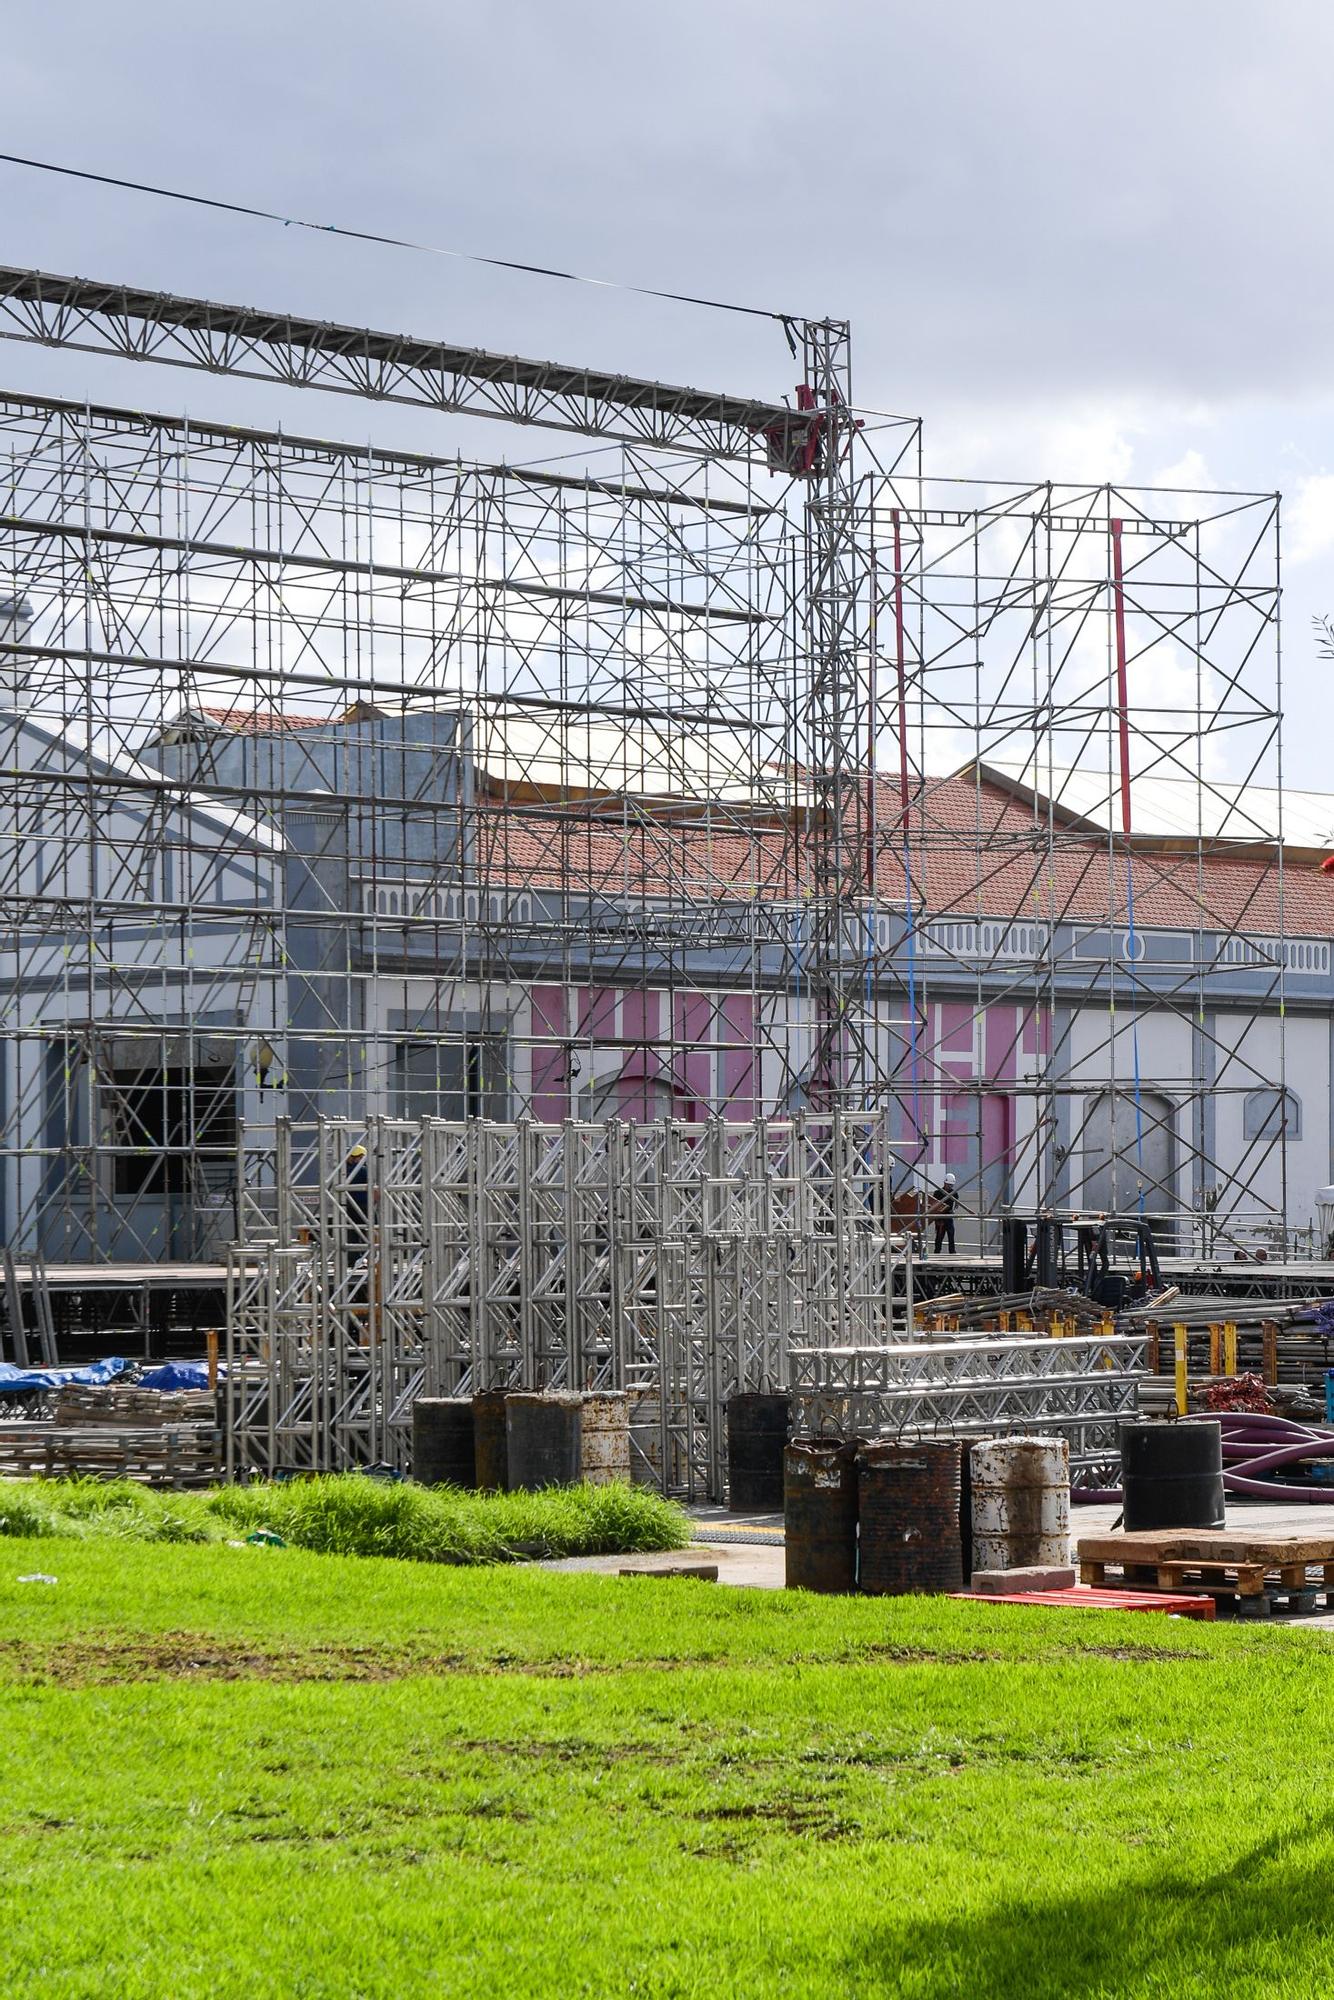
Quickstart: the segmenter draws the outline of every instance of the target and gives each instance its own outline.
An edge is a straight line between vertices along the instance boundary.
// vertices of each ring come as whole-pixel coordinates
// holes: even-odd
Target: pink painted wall
[[[967,1165],[970,1148],[969,1144],[974,1113],[972,1097],[967,1093],[944,1092],[939,1097],[938,1134],[936,1148],[937,1154],[946,1166],[957,1169]]]
[[[702,1047],[686,1051],[677,1058],[677,1087],[683,1099],[681,1116],[692,1119],[702,1118],[710,1105],[712,1058],[707,1049]],[[712,1041],[712,1003],[705,995],[677,994],[675,998],[675,1036],[678,1043]]]
[[[617,1006],[620,995],[615,988],[581,988],[578,993],[578,1011],[576,1038],[582,1041],[617,1038]]]
[[[659,1040],[661,1033],[662,1001],[664,997],[660,992],[628,991],[623,996],[621,1012],[622,1020],[622,1035],[625,1041],[650,1044]]]
[[[531,997],[534,1036],[616,1045],[622,1056],[616,1093],[622,1117],[660,1117],[664,1108],[662,1085],[669,1086],[674,1116],[700,1119],[713,1107],[744,1120],[768,1109],[760,1095],[754,1000],[750,994],[714,995],[586,987],[576,990],[572,1020],[567,1017],[566,992],[559,987],[535,987]],[[974,1009],[964,1001],[931,1002],[917,1040],[921,1123],[931,1131],[931,1156],[955,1168],[966,1165],[971,1143],[976,1146],[977,1103],[962,1086],[975,1076]],[[1050,1016],[1027,1005],[996,1003],[985,1010],[980,1041],[986,1077],[1002,1084],[1016,1081],[1024,1058],[1045,1050],[1050,1043]],[[535,1048],[532,1059],[533,1116],[555,1122],[571,1114],[571,1093],[565,1047]],[[1007,1096],[983,1100],[981,1144],[983,1165],[1010,1158],[1014,1143],[1013,1100]],[[909,1045],[906,1031],[901,1043],[891,1130],[908,1163],[918,1152],[914,1130]]]
[[[989,1096],[983,1099],[981,1117],[982,1139],[982,1167],[1013,1163],[1013,1106],[1010,1098]]]
[[[720,1038],[723,1048],[720,1067],[722,1108],[727,1115],[738,1120],[748,1120],[757,1115],[762,1107],[756,1101],[756,1059],[754,1047],[755,1017],[754,1005],[750,995],[732,995],[723,1000],[720,1021]]]
[[[1050,1018],[1047,1011],[1000,1001],[985,1008],[982,1021],[980,1073],[977,1064],[973,1009],[963,1002],[947,1001],[930,1005],[921,1033],[919,1071],[922,1082],[922,1122],[932,1133],[931,1157],[956,1170],[977,1160],[979,1143],[982,1168],[1013,1163],[1015,1139],[1014,1099],[1008,1094],[984,1097],[980,1104],[968,1091],[950,1087],[982,1078],[1000,1084],[1016,1082],[1025,1058],[1047,1050],[1050,1043]],[[910,1138],[909,1094],[902,1090],[898,1137]]]
[[[545,1122],[559,1122],[569,1115],[570,1109],[566,1051],[559,1047],[535,1047],[532,1056],[532,1112],[535,1119]],[[531,993],[532,1031],[535,1037],[550,1036],[567,1037],[566,996],[563,988],[535,987]]]
[[[1018,1074],[1020,1043],[1020,1016],[1018,1008],[1008,1005],[995,1005],[987,1008],[984,1026],[984,1050],[987,1076],[997,1080],[1014,1080]]]

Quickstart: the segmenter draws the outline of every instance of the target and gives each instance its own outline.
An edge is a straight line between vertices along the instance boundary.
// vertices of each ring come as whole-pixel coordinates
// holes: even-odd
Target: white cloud
[[[1188,448],[1177,460],[1154,473],[1150,483],[1156,487],[1193,490],[1213,490],[1217,485],[1202,454],[1197,449]]]
[[[1140,411],[1127,405],[1077,402],[1053,408],[1048,404],[1038,408],[1015,406],[973,407],[928,420],[925,429],[927,470],[1023,482],[1046,478],[1072,482],[1125,483],[1133,476],[1137,437],[1146,429]]]
[[[1285,560],[1294,566],[1328,554],[1334,547],[1334,474],[1323,472],[1304,477],[1298,483],[1295,495],[1286,508]]]

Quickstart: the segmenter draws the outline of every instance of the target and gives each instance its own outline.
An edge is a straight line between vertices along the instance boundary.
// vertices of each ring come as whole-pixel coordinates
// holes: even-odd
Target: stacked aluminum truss
[[[627,1390],[637,1473],[688,1497],[722,1497],[726,1398],[740,1390],[785,1389],[791,1349],[856,1341],[881,1346],[910,1332],[911,1293],[887,1227],[893,1160],[885,1114],[831,1114],[782,1120],[580,1124],[326,1120],[304,1131],[280,1122],[273,1151],[246,1154],[247,1220],[256,1238],[230,1254],[227,1393],[229,1469],[332,1468],[407,1460],[412,1400],[419,1394],[468,1394],[483,1386]]]
[[[1077,1475],[1096,1485],[1116,1456],[1116,1420],[1132,1413],[1146,1345],[1142,1333],[914,1341],[910,1271],[886,1225],[894,1164],[887,1115],[831,1114],[782,1120],[581,1124],[327,1120],[305,1130],[280,1122],[274,1148],[244,1153],[253,1241],[232,1251],[228,1325],[228,1468],[266,1471],[407,1462],[412,1401],[420,1394],[466,1395],[484,1387],[626,1390],[637,1475],[692,1498],[723,1496],[726,1400],[737,1391],[793,1389],[798,1429],[858,1435],[939,1429],[971,1436],[1038,1426],[1068,1435]]]
[[[987,1335],[885,1347],[824,1347],[793,1350],[790,1355],[795,1421],[805,1433],[854,1437],[940,1432],[967,1437],[989,1437],[1019,1430],[1062,1435],[1068,1439],[1074,1482],[1091,1488],[1118,1483],[1118,1421],[1136,1414],[1138,1386],[1147,1365],[1144,1334],[1103,1332],[1065,1337]]]

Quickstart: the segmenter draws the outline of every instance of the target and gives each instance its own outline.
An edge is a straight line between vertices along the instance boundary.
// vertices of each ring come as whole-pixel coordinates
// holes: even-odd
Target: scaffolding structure
[[[918,424],[857,409],[846,325],[811,321],[789,329],[801,378],[793,393],[738,397],[28,271],[0,270],[0,337],[326,391],[567,434],[553,463],[485,463],[32,396],[0,397],[0,749],[9,811],[0,859],[3,1235],[52,1259],[201,1257],[247,1235],[245,1201],[279,1212],[278,1127],[309,1149],[329,1121],[698,1124],[845,1115],[882,1117],[897,1200],[955,1171],[964,1233],[985,1250],[1005,1212],[1140,1211],[1183,1254],[1291,1237],[1294,1106],[1285,1053],[1293,1014],[1328,1003],[1329,925],[1284,868],[1277,499],[1083,486],[975,486],[925,477]],[[299,1248],[278,1239],[298,1289]]]
[[[418,1395],[466,1396],[490,1388],[624,1391],[628,1397],[633,1470],[639,1478],[695,1500],[724,1498],[727,1402],[736,1392],[786,1390],[792,1349],[849,1336],[876,1350],[912,1335],[911,1250],[887,1228],[895,1166],[885,1115],[834,1112],[782,1120],[576,1124],[319,1120],[312,1135],[280,1122],[275,1137],[273,1209],[252,1181],[242,1244],[230,1250],[225,1426],[230,1474],[410,1464],[412,1403]]]
[[[1166,492],[1110,486],[986,486],[894,478],[875,484],[859,534],[879,581],[874,610],[882,636],[871,659],[893,675],[877,714],[897,704],[899,762],[876,854],[896,860],[909,1043],[894,1069],[911,1151],[966,1161],[969,1192],[983,1213],[1139,1212],[1171,1250],[1203,1257],[1262,1241],[1283,1249],[1292,1223],[1287,1148],[1297,1134],[1287,1076],[1287,1020],[1300,992],[1318,1009],[1330,971],[1328,909],[1308,881],[1285,874],[1285,858],[1312,859],[1284,830],[1277,496]],[[896,938],[893,906],[877,916],[877,946]],[[1262,1116],[1244,1115],[1258,1095],[1269,1099]]]

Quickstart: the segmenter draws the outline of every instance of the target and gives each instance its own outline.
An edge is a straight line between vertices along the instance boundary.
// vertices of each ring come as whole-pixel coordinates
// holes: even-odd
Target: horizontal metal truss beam
[[[995,1337],[871,1348],[790,1349],[794,1425],[805,1434],[854,1438],[911,1436],[927,1432],[978,1438],[1035,1429],[1066,1438],[1077,1485],[1111,1484],[1118,1453],[1118,1423],[1137,1414],[1139,1389],[1146,1372],[1146,1339],[1139,1333],[1064,1337]]]
[[[781,405],[383,332],[13,267],[0,267],[0,337],[194,369],[561,430],[710,457],[744,459],[755,456],[767,429],[787,422],[792,414]]]
[[[591,475],[414,452],[370,442],[353,444],[290,431],[243,426],[96,403],[0,391],[0,425],[32,418],[54,418],[70,423],[79,437],[93,444],[105,434],[119,441],[139,433],[160,440],[164,449],[232,450],[260,446],[280,455],[286,466],[348,468],[364,476],[392,477],[408,487],[461,475],[535,493],[575,492],[599,499],[760,519],[784,512],[782,507],[747,492],[739,478],[729,490],[745,497],[728,497],[697,483],[649,486],[639,481],[598,478]]]
[[[257,572],[308,572],[315,576],[358,578],[425,591],[445,586],[496,596],[504,595],[601,607],[620,612],[697,619],[713,619],[750,624],[777,621],[749,608],[672,599],[620,590],[600,590],[589,585],[568,586],[511,576],[493,576],[432,568],[425,564],[406,566],[257,546],[245,548],[205,538],[172,536],[10,514],[0,515],[0,535],[36,542],[49,540],[118,551],[173,555],[196,564],[214,562],[230,567],[240,564]]]
[[[793,1387],[890,1395],[902,1390],[914,1391],[925,1386],[973,1391],[1016,1382],[1040,1382],[1061,1387],[1091,1377],[1135,1375],[1144,1369],[1145,1335],[1101,1334],[1090,1336],[1035,1338],[1019,1336],[896,1345],[892,1348],[832,1347],[795,1349],[791,1355]]]

